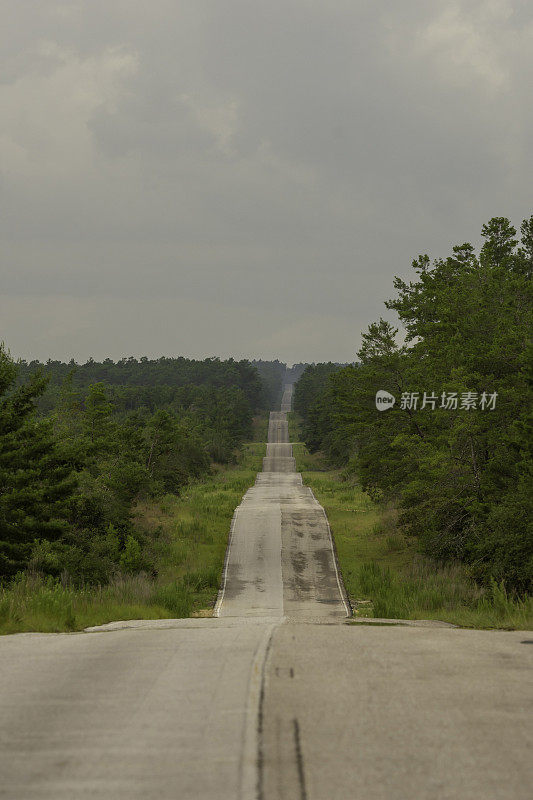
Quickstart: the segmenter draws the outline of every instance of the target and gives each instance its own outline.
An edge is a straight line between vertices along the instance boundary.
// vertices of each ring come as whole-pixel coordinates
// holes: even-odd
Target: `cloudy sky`
[[[477,243],[481,225],[493,215],[506,215],[517,225],[533,211],[531,188],[533,15],[530,0],[267,0],[37,0],[2,0],[2,66],[0,82],[1,235],[0,336],[16,357],[77,359],[149,355],[277,357],[287,361],[353,360],[363,329],[383,312],[383,300],[392,295],[392,276],[409,275],[411,260],[422,251],[440,257],[465,239]]]

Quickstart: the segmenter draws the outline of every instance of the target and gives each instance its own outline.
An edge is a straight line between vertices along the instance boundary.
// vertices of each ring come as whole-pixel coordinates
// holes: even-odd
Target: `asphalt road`
[[[533,784],[531,745],[533,633],[469,631],[437,626],[366,626],[350,624],[325,513],[295,471],[285,415],[291,401],[290,387],[284,395],[281,412],[272,412],[265,467],[235,513],[215,619],[116,622],[78,634],[22,634],[0,638],[0,797],[19,799],[134,798],[306,800],[529,799]]]

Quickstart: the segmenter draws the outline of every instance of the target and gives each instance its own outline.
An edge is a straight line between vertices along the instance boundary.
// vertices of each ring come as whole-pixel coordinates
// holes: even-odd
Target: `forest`
[[[462,562],[481,586],[496,582],[517,595],[531,591],[533,581],[532,372],[532,308],[533,216],[522,223],[520,236],[507,218],[495,217],[482,227],[483,244],[478,254],[469,242],[454,247],[449,257],[433,260],[422,254],[413,263],[414,276],[409,282],[395,278],[395,296],[384,304],[398,316],[406,338],[402,342],[397,328],[383,318],[371,325],[363,336],[357,362],[345,367],[329,363],[307,366],[295,390],[294,408],[303,420],[303,437],[312,452],[323,451],[331,465],[341,467],[356,478],[372,498],[397,507],[399,529],[416,542],[421,552],[442,563]],[[376,393],[381,390],[395,397],[395,404],[380,412],[376,406]]]
[[[7,581],[26,571],[74,585],[104,584],[119,573],[154,573],[155,568],[144,547],[144,533],[134,523],[134,508],[142,501],[180,494],[187,485],[212,473],[213,465],[232,463],[244,440],[251,438],[253,419],[279,400],[285,363],[206,359],[201,361],[183,358],[134,359],[76,362],[15,362],[3,346],[0,351],[0,577]]]

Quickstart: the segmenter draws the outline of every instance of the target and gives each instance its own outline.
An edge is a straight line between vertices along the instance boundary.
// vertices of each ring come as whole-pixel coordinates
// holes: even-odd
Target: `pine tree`
[[[310,447],[323,450],[334,464],[355,466],[363,488],[394,502],[400,511],[399,522],[404,530],[417,538],[423,550],[439,559],[460,559],[468,563],[472,574],[489,586],[492,579],[505,581],[508,589],[523,593],[533,586],[533,463],[531,445],[532,354],[532,314],[533,216],[523,222],[519,247],[516,230],[506,218],[496,217],[482,227],[484,242],[478,258],[471,243],[454,246],[452,256],[432,262],[426,254],[412,262],[417,277],[409,283],[396,278],[397,297],[385,304],[398,315],[407,335],[405,345],[395,348],[395,330],[381,319],[363,337],[359,368],[348,367],[318,381],[311,396],[309,386],[325,365],[309,366],[297,386],[294,406],[304,418],[303,432]],[[453,392],[457,398],[469,392],[479,399],[493,394],[498,401],[491,410],[445,407],[438,398]],[[376,414],[374,395],[379,388],[392,392],[399,402],[384,414]],[[401,403],[404,394],[418,397],[418,404]],[[426,391],[436,404],[423,410]]]
[[[0,576],[10,576],[26,566],[31,555],[32,548],[37,540],[52,541],[59,539],[68,530],[68,506],[75,484],[71,471],[57,448],[50,421],[36,419],[35,402],[45,389],[47,380],[38,375],[22,386],[15,388],[16,366],[2,345],[0,351]]]

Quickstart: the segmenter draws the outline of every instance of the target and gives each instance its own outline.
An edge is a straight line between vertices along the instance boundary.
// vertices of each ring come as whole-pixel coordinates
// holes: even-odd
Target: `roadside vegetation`
[[[503,584],[492,581],[485,587],[475,581],[464,564],[458,562],[438,563],[420,551],[415,540],[405,535],[398,527],[398,512],[389,504],[374,501],[362,489],[353,473],[329,467],[322,453],[310,454],[303,442],[293,446],[297,470],[302,472],[304,484],[309,485],[326,512],[334,538],[344,583],[357,618],[372,617],[391,619],[433,619],[467,627],[482,628],[533,629],[533,597],[512,597]],[[298,419],[291,414],[291,440],[298,441]]]
[[[366,542],[374,551],[367,564],[356,568],[349,555],[343,570],[355,594],[372,595],[375,614],[388,616],[436,616],[447,620],[446,609],[453,608],[454,621],[469,624],[523,626],[530,617],[533,568],[532,347],[533,216],[521,225],[521,239],[507,218],[495,218],[482,228],[484,243],[478,255],[470,243],[454,247],[451,256],[433,262],[424,254],[413,263],[415,274],[411,282],[395,279],[396,296],[385,305],[397,314],[406,332],[405,344],[398,344],[398,331],[383,318],[369,327],[353,365],[319,364],[307,367],[296,387],[293,405],[302,422],[301,436],[311,454],[321,453],[327,466],[338,470],[334,481],[316,488],[323,495],[363,491],[376,505],[359,513],[366,520]],[[397,400],[387,411],[377,411],[375,401],[378,389],[392,394]],[[334,519],[340,508],[333,501],[329,510]],[[348,544],[340,542],[339,551],[347,553]]]
[[[89,363],[80,367],[81,377],[57,362],[36,366],[25,376],[26,365],[14,363],[7,352],[0,347],[0,633],[31,630],[74,630],[113,619],[188,616],[211,604],[218,588],[232,513],[261,463],[267,427],[266,409],[281,387],[275,387],[276,373],[281,386],[282,364],[262,362],[270,380],[264,385],[257,368],[246,362],[174,359]],[[116,384],[117,374],[129,384]],[[90,383],[93,377],[108,379]]]
[[[33,571],[22,572],[0,589],[0,634],[28,631],[56,632],[77,630],[115,620],[173,618],[210,615],[218,592],[232,516],[243,494],[253,483],[266,449],[262,442],[243,445],[237,464],[217,468],[215,474],[204,480],[190,483],[180,496],[170,494],[155,500],[141,500],[134,506],[133,523],[141,544],[130,549],[121,569],[107,583],[78,585]],[[141,568],[146,560],[152,564],[152,570],[147,572]],[[260,419],[261,436],[266,428],[266,417]]]

